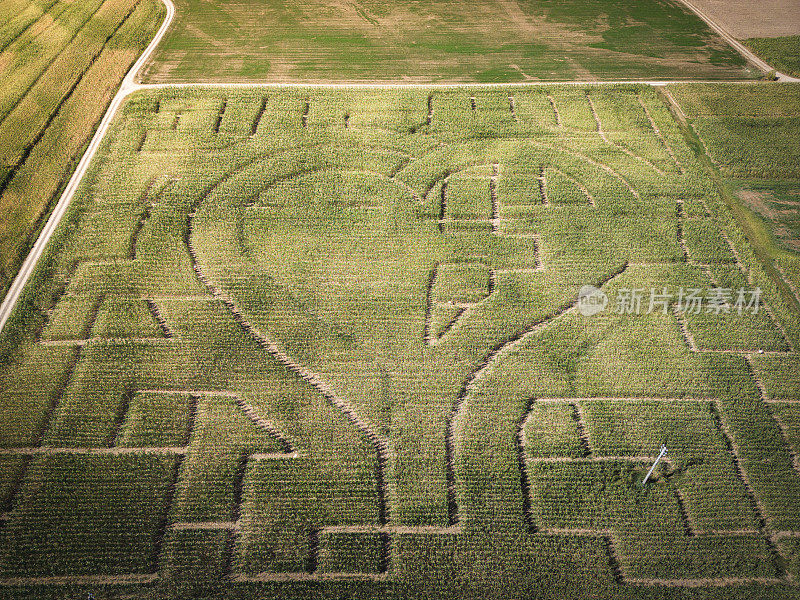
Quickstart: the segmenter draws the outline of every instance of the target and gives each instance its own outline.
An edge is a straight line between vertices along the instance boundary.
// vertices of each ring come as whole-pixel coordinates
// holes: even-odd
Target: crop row
[[[93,574],[149,573],[153,570],[159,528],[164,518],[164,502],[174,467],[175,458],[154,456],[118,457],[60,455],[33,459],[9,517],[2,531],[3,541],[0,568],[3,577]]]
[[[17,65],[5,70],[3,116],[0,133],[8,167],[0,178],[0,206],[7,217],[6,225],[0,233],[0,286],[6,287],[19,259],[29,244],[28,235],[45,214],[52,199],[65,183],[74,165],[75,157],[91,135],[122,78],[150,39],[163,11],[162,4],[152,1],[109,0],[105,2],[55,3],[52,14],[42,15],[40,36],[32,43],[24,37],[36,35],[37,27],[30,28],[2,52]],[[98,12],[89,18],[99,6]]]

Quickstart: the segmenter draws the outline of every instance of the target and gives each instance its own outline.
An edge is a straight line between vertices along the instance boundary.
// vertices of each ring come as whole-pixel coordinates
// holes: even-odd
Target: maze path
[[[717,431],[722,435],[735,467],[736,472],[746,491],[752,510],[758,517],[759,529],[704,531],[695,526],[685,508],[686,501],[681,490],[676,490],[686,536],[691,537],[707,535],[756,535],[762,537],[774,556],[778,555],[776,539],[800,535],[800,532],[784,532],[780,535],[769,530],[765,510],[758,499],[739,460],[738,450],[729,430],[720,413],[717,399],[665,398],[610,398],[588,397],[584,398],[544,398],[531,401],[521,423],[527,422],[536,403],[557,403],[574,405],[582,401],[622,401],[626,402],[649,401],[687,403],[700,402],[709,403]],[[631,577],[622,570],[618,552],[619,541],[614,541],[615,531],[611,529],[595,528],[538,528],[531,513],[527,519],[534,532],[546,534],[589,536],[601,537],[608,540],[612,563],[618,566],[621,583],[642,586],[690,587],[743,585],[752,583],[769,584],[791,582],[791,578],[785,572],[781,578],[765,578],[761,577],[685,578],[664,579]],[[655,456],[588,456],[580,458],[566,457],[542,458],[525,456],[526,439],[523,426],[518,431],[521,477],[526,500],[526,510],[530,510],[530,488],[527,465],[539,462],[556,462],[571,463],[617,461],[651,463],[655,460]],[[663,461],[669,464],[669,457],[664,457]],[[581,428],[576,421],[576,427]]]

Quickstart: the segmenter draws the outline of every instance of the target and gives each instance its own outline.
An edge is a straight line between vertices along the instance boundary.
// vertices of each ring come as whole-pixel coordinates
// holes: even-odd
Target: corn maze
[[[0,589],[14,597],[66,597],[67,591],[139,598],[205,597],[429,597],[678,598],[699,587],[710,597],[796,598],[800,579],[800,368],[798,324],[760,266],[657,90],[647,85],[573,86],[489,89],[152,89],[129,97],[28,290],[25,307],[44,307],[38,317],[16,322],[21,349],[0,370]],[[652,306],[652,293],[676,290],[734,290],[718,310],[687,311],[673,295]],[[588,317],[578,309],[579,289],[590,284],[612,299],[606,311]],[[735,311],[735,290],[761,290],[759,310]],[[641,290],[643,310],[617,310],[614,301]],[[663,443],[670,451],[646,486],[640,484]]]

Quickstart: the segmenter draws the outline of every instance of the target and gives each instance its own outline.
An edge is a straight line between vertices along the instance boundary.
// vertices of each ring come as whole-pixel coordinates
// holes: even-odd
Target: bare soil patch
[[[800,35],[800,3],[796,0],[763,0],[759,2],[753,2],[749,0],[693,0],[694,4],[704,11],[715,21],[726,28],[738,39],[745,39],[757,37],[778,37],[794,35]]]

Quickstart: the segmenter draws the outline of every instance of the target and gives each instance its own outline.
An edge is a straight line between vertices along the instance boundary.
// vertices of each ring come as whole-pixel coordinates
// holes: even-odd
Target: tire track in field
[[[463,417],[463,407],[477,384],[501,357],[511,352],[531,335],[536,333],[578,305],[578,297],[566,302],[548,315],[535,320],[520,331],[495,345],[473,369],[466,377],[446,419],[445,449],[446,453],[446,473],[448,524],[452,526],[459,524],[459,509],[456,496],[455,447],[457,432],[457,424]],[[599,280],[595,286],[599,288],[625,272],[629,264],[625,261],[621,266]]]

